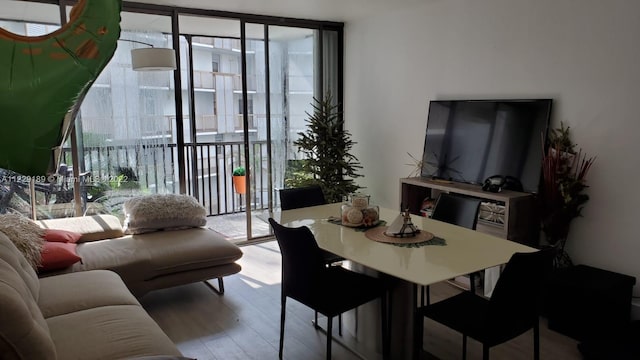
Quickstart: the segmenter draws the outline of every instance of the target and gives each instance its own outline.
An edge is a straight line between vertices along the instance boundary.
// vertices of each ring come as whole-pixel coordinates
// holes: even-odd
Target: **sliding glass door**
[[[304,28],[297,28],[277,26],[269,26],[270,81],[271,105],[271,118],[272,150],[273,158],[278,159],[272,163],[273,180],[275,189],[285,188],[285,181],[295,170],[297,162],[301,160],[300,154],[292,143],[299,137],[298,133],[305,131],[307,113],[312,111],[311,104],[316,93],[315,79],[317,72],[315,64],[316,60],[316,30]],[[277,190],[273,197],[278,200]]]
[[[314,97],[321,98],[329,89],[338,102],[341,98],[341,52],[342,24],[132,3],[124,3],[121,15],[121,35],[115,55],[84,97],[75,124],[75,132],[63,149],[62,165],[53,177],[55,184],[46,183],[34,199],[41,205],[42,217],[70,216],[102,212],[121,214],[121,204],[130,196],[154,193],[186,193],[195,197],[207,210],[211,227],[234,241],[257,239],[271,234],[266,221],[270,211],[279,208],[278,189],[283,188],[287,177],[301,157],[293,142],[306,127],[305,121]],[[52,32],[69,16],[71,2],[65,0],[58,6],[30,1],[1,1],[12,5],[4,16],[3,27],[30,35]],[[131,49],[149,46],[176,49],[178,71],[142,72],[131,70]],[[31,201],[22,184],[16,190],[0,183],[0,200],[5,201],[4,191],[19,193],[21,198]],[[234,184],[234,170],[245,169],[246,188]],[[39,15],[33,18],[20,18],[20,14],[29,14],[38,9]]]
[[[256,239],[271,234],[266,220],[270,211],[279,206],[277,189],[282,188],[288,169],[300,157],[292,143],[305,128],[306,113],[310,111],[313,98],[326,87],[319,68],[323,62],[319,30],[305,28],[276,26],[200,16],[179,15],[181,73],[183,77],[183,101],[187,192],[198,198],[212,216],[211,225],[232,240]],[[233,171],[242,167],[246,172],[246,188],[240,190],[233,182]]]

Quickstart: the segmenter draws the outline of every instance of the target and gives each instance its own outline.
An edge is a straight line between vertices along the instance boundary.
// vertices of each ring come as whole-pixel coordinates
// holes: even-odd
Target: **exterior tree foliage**
[[[291,177],[284,182],[287,187],[300,187],[314,185],[320,185],[328,202],[340,202],[343,197],[360,189],[353,179],[363,176],[357,172],[362,167],[356,157],[350,153],[355,142],[351,141],[351,134],[344,127],[344,121],[338,104],[334,104],[331,94],[327,93],[324,99],[319,100],[315,98],[312,104],[313,114],[307,113],[307,131],[298,133],[300,138],[293,143],[304,154],[304,160],[297,162],[297,168],[291,172]]]

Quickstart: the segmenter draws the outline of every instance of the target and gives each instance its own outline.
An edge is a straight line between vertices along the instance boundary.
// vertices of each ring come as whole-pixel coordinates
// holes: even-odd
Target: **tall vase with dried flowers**
[[[576,153],[572,153],[576,145],[569,139],[569,128],[561,124],[561,127],[552,131],[549,141],[550,145],[543,157],[542,165],[543,181],[540,191],[541,226],[549,245],[556,248],[557,254],[554,264],[557,268],[571,265],[571,261],[565,251],[565,247],[571,221],[576,217],[580,216],[585,203],[589,200],[589,196],[583,192],[587,189],[586,177],[596,158],[588,156],[580,150]]]

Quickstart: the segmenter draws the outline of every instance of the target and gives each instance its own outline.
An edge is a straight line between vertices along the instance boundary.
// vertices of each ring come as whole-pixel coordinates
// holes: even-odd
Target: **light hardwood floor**
[[[242,247],[244,255],[240,262],[243,268],[241,273],[225,278],[225,295],[219,296],[202,283],[188,285],[152,292],[140,300],[143,306],[177,345],[184,355],[202,360],[213,359],[278,359],[280,300],[280,255],[275,240],[260,244]],[[284,359],[325,359],[326,336],[312,326],[313,311],[292,300],[287,301]],[[425,320],[424,348],[439,359],[461,359],[461,335],[433,321]],[[548,329],[545,320],[541,318],[541,359],[581,359],[575,341]],[[509,342],[491,349],[491,359],[533,359],[532,336],[529,332]],[[458,290],[444,283],[432,286],[431,291],[433,301],[455,294]],[[338,344],[333,345],[333,358],[349,360],[358,358]],[[467,359],[481,359],[481,345],[469,338]]]

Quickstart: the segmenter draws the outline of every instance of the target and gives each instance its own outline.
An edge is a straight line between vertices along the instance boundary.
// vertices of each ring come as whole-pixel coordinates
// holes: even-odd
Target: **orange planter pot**
[[[241,194],[245,194],[246,192],[246,177],[244,176],[233,176],[233,179],[232,177],[234,188],[236,193]]]

